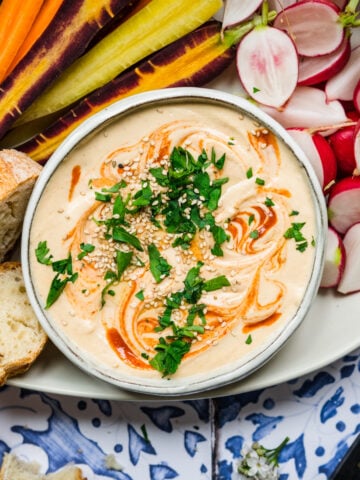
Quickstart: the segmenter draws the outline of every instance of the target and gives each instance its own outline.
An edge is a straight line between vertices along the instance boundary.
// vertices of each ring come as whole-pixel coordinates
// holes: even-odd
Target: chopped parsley
[[[252,343],[252,338],[251,334],[249,334],[245,341],[246,344],[248,345]]]
[[[169,276],[172,267],[160,253],[156,246],[153,244],[148,245],[148,252],[150,263],[150,270],[156,282],[157,283],[161,282],[166,276]]]
[[[81,243],[80,245],[81,253],[78,254],[77,258],[80,260],[84,258],[87,254],[92,252],[95,250],[95,246],[91,244],[89,244]]]
[[[292,222],[290,228],[288,228],[284,234],[285,239],[293,239],[296,243],[296,250],[303,252],[307,249],[308,245],[308,242],[301,231],[305,224],[305,222]]]

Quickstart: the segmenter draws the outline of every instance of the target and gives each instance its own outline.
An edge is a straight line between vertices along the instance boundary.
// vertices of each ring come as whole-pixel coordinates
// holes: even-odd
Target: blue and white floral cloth
[[[43,473],[54,471],[71,462],[79,466],[89,480],[164,480],[173,478],[199,480],[236,480],[240,478],[237,472],[242,449],[256,441],[268,448],[275,448],[288,435],[289,440],[279,456],[280,480],[327,480],[355,438],[360,428],[360,349],[325,368],[284,384],[248,393],[212,399],[173,401],[166,399],[156,402],[128,402],[69,397],[32,391],[10,386],[0,388],[0,462],[5,452],[12,452],[26,460],[37,460]]]

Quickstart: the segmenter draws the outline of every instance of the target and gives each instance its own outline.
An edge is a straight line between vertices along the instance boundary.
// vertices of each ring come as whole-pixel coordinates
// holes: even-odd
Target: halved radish
[[[319,134],[310,134],[307,130],[297,129],[289,129],[287,130],[304,152],[312,165],[322,187],[324,189],[335,181],[337,173],[337,165],[335,156],[330,146],[325,138]]]
[[[344,270],[339,284],[337,290],[341,293],[345,294],[360,291],[360,223],[356,223],[347,231],[343,239],[343,243],[346,254],[346,261]]]
[[[327,102],[325,94],[321,89],[308,86],[298,86],[286,104],[280,109],[273,108],[266,106],[258,105],[265,111],[286,128],[318,128],[322,127],[331,129],[335,126],[344,123],[348,120],[344,109],[341,103],[337,101]]]
[[[326,82],[325,89],[326,96],[329,101],[337,99],[337,100],[352,101],[354,96],[355,89],[360,77],[360,45],[351,51],[349,59],[343,69]]]
[[[316,57],[301,57],[299,65],[299,74],[298,85],[315,85],[326,81],[340,71],[344,66],[348,60],[351,52],[350,43],[350,39],[345,36],[338,49],[329,54]]]
[[[336,287],[340,281],[345,267],[346,259],[346,253],[341,236],[332,228],[329,226],[327,234],[327,239],[325,251],[325,257],[323,273],[321,278],[320,287],[325,288]]]
[[[241,0],[240,2],[237,0],[226,0],[224,8],[224,13],[222,23],[222,28],[224,29],[228,27],[237,25],[251,16],[259,7],[263,2],[262,0]]]
[[[273,25],[277,28],[284,30],[294,41],[299,55],[309,56],[311,57],[328,54],[339,48],[344,36],[344,29],[339,20],[340,8],[332,2],[327,0],[301,0],[296,3],[291,5],[278,13]]]
[[[239,77],[242,84],[248,95],[262,104],[274,107],[281,107],[289,98],[293,92],[296,86],[298,77],[298,57],[293,43],[286,33],[267,25],[258,25],[243,38],[238,47],[236,61]]]
[[[328,200],[328,211],[329,223],[335,230],[341,234],[344,234],[353,224],[360,222],[360,177],[347,177],[337,181],[333,186],[330,192]]]
[[[356,109],[359,114],[360,114],[360,77],[359,80],[354,90],[353,102]]]

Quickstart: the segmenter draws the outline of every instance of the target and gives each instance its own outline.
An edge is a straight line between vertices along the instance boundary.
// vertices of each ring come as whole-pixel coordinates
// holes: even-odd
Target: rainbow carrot
[[[17,52],[6,73],[6,77],[12,71],[19,62],[28,52],[37,40],[42,34],[46,29],[54,17],[64,0],[44,0],[44,1],[26,37]]]
[[[35,2],[32,0],[2,0],[0,7],[0,43],[1,47],[0,52],[0,83],[6,76],[7,72],[17,53],[21,45],[25,39],[33,24],[43,3],[43,0],[39,0]]]

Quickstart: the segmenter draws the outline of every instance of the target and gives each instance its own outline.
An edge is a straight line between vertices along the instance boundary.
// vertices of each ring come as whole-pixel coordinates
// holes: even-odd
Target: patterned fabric
[[[168,399],[157,402],[122,402],[60,396],[6,386],[0,389],[0,461],[5,452],[12,452],[27,460],[36,460],[41,466],[43,472],[51,472],[70,462],[79,465],[89,480],[163,480],[175,478],[201,480],[235,480],[241,478],[237,472],[242,449],[256,441],[270,449],[280,444],[285,437],[290,439],[279,455],[280,480],[326,480],[344,455],[360,429],[360,349],[330,365],[290,382],[257,391],[221,398],[200,400],[172,401]]]

